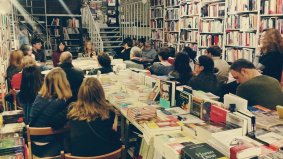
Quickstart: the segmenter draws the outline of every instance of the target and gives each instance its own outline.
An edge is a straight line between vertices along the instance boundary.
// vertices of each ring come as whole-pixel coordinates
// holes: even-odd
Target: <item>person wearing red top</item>
[[[53,52],[52,56],[53,66],[56,67],[59,65],[60,60],[59,60],[62,53],[63,52],[67,51],[66,43],[65,42],[60,40],[57,44],[57,51],[55,52]]]

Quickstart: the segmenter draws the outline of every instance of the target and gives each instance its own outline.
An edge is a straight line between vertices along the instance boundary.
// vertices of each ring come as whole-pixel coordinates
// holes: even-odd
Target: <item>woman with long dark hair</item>
[[[179,82],[183,85],[187,85],[192,76],[192,70],[189,63],[190,63],[190,59],[188,55],[186,53],[182,52],[178,53],[176,55],[175,61],[173,65],[174,65],[174,70],[169,74],[172,76]]]
[[[67,49],[65,41],[60,41],[62,40],[58,41],[57,45],[57,49],[56,52],[53,52],[52,57],[52,59],[54,67],[57,67],[59,64],[60,60],[59,60],[62,53],[66,51],[67,51]]]

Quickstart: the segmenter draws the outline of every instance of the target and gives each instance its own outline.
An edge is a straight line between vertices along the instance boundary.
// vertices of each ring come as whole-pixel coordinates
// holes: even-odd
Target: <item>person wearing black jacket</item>
[[[68,82],[69,81],[71,88],[73,96],[72,97],[69,101],[69,102],[73,102],[76,101],[77,97],[78,91],[82,82],[84,78],[84,74],[82,70],[74,67],[72,64],[72,55],[71,53],[67,51],[68,52],[63,52],[60,57],[60,63],[59,67],[61,67],[64,71],[66,74]]]
[[[96,75],[100,70],[101,74],[106,74],[112,72],[113,72],[113,70],[111,64],[111,60],[108,54],[104,53],[98,54],[98,57],[97,57],[99,64],[102,67],[100,68],[93,69],[89,71],[88,75]]]
[[[220,89],[220,85],[216,75],[214,73],[214,64],[213,59],[205,55],[203,55],[199,57],[198,60],[195,64],[195,72],[197,75],[190,80],[189,85],[190,86],[195,90],[200,90],[206,92],[210,92],[216,95],[220,96],[221,94]]]
[[[117,54],[117,58],[123,59],[124,61],[126,60],[130,60],[130,55],[131,49],[133,46],[133,42],[131,38],[126,38],[125,40],[124,38],[122,45],[124,48],[125,49],[120,52],[122,53]]]
[[[59,129],[63,128],[67,121],[66,117],[68,108],[67,100],[72,97],[72,92],[68,81],[67,80],[65,72],[60,68],[56,67],[49,72],[46,76],[43,84],[31,108],[30,117],[30,122],[29,127],[50,127],[54,129]],[[54,135],[50,136],[32,136],[32,153],[38,157],[46,157],[59,155],[61,150],[64,150],[64,136],[60,135]]]

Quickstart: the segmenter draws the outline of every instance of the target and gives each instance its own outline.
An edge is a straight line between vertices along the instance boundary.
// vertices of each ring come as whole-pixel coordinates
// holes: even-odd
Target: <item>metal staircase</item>
[[[122,39],[122,38],[119,27],[110,27],[103,25],[102,26],[99,24],[94,20],[95,18],[91,13],[89,6],[84,6],[86,7],[82,8],[82,19],[83,27],[85,27],[88,31],[92,42],[95,48],[100,51],[107,52],[112,52],[117,48],[121,47]]]

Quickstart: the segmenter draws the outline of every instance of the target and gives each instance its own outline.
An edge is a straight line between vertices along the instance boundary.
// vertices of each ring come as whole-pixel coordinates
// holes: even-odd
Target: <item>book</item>
[[[196,116],[197,117],[202,118],[202,113],[204,100],[195,96],[193,96],[192,100],[192,104],[190,110],[190,112],[191,114]]]
[[[231,103],[232,104],[236,104],[236,110],[245,111],[247,111],[248,101],[240,97],[230,93],[225,95],[224,96],[224,105],[226,109],[228,109]]]
[[[187,112],[188,112],[189,114],[190,110],[192,103],[192,94],[188,93],[184,91],[176,91],[176,106],[181,108]]]
[[[228,115],[228,110],[225,109],[215,105],[213,105],[211,106],[210,117],[210,121],[217,123],[226,123],[227,113]]]
[[[172,81],[165,81],[161,80],[160,83],[160,105],[165,108],[169,108],[173,106],[175,106],[175,96],[176,86],[176,82]]]
[[[24,122],[23,121],[23,116],[24,118],[23,111],[21,110],[16,110],[12,111],[4,111],[2,114],[3,120],[3,124],[18,123]]]
[[[243,137],[244,136],[247,134],[248,130],[248,123],[247,119],[244,118],[240,116],[233,113],[228,113],[227,116],[226,121],[227,121],[231,123],[235,124],[241,127],[242,127],[243,132],[242,133]]]
[[[209,145],[205,143],[201,143],[199,144],[189,145],[184,147],[182,150],[182,152],[181,159],[215,159],[229,159],[217,150]]]

